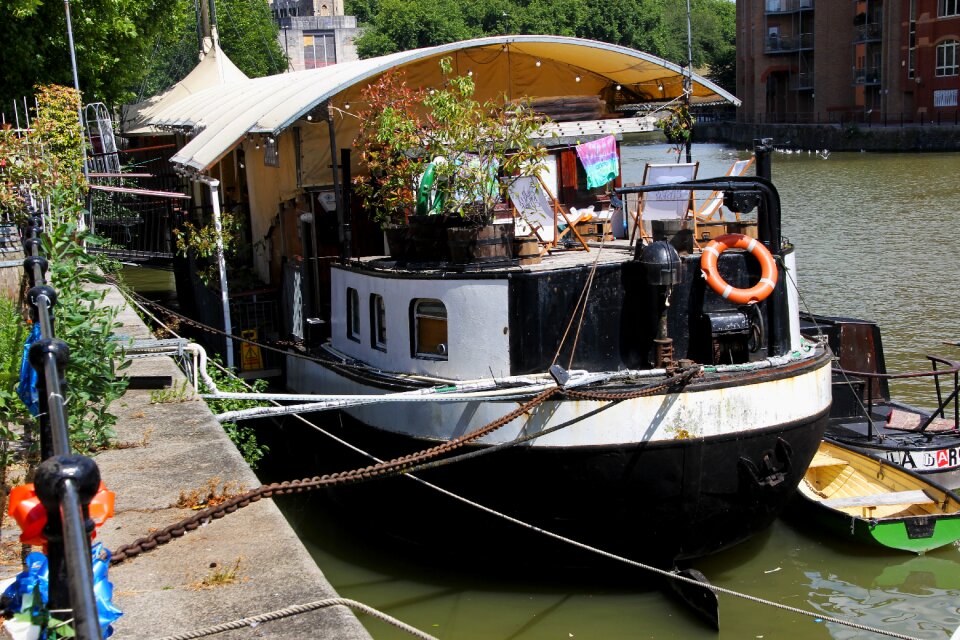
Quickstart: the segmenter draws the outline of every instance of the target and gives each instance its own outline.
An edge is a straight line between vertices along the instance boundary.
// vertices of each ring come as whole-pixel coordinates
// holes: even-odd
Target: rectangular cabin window
[[[382,351],[386,351],[387,338],[386,335],[385,305],[383,297],[377,294],[371,294],[370,298],[371,336],[371,346]]]
[[[444,305],[441,301],[434,299],[418,299],[411,302],[413,357],[441,360],[448,360],[447,335],[447,313]]]
[[[360,328],[359,295],[356,289],[352,288],[347,288],[346,292],[347,328],[347,337],[353,341],[360,342]]]

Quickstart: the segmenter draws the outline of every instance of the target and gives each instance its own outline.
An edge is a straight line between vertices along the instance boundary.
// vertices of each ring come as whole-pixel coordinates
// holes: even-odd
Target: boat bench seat
[[[844,466],[850,464],[845,460],[820,453],[817,453],[809,465],[809,468],[815,468],[833,466]]]
[[[934,499],[922,490],[912,490],[896,492],[826,499],[820,501],[825,505],[833,508],[878,506],[908,504],[926,504],[935,503]]]

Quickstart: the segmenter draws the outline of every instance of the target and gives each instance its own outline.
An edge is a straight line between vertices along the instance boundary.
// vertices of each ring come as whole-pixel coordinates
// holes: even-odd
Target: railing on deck
[[[945,418],[944,410],[952,401],[954,406],[954,423],[960,425],[960,401],[957,396],[960,392],[960,363],[942,358],[937,356],[927,355],[932,365],[932,371],[893,374],[889,373],[862,372],[839,369],[834,370],[849,378],[858,378],[866,381],[867,405],[868,437],[873,438],[873,386],[872,381],[882,379],[888,380],[930,377],[934,378],[938,406],[922,423],[918,430],[922,434],[937,416]],[[940,376],[952,375],[953,379],[953,389],[944,399]],[[942,370],[938,369],[938,363],[948,368]]]
[[[67,345],[55,337],[53,312],[57,298],[56,293],[45,281],[47,260],[39,254],[42,219],[34,216],[26,234],[24,267],[31,287],[28,294],[33,320],[40,325],[41,339],[34,343],[29,350],[29,361],[38,374],[40,441],[42,462],[37,469],[34,483],[37,495],[46,510],[47,522],[43,532],[47,540],[49,583],[48,607],[52,611],[69,611],[76,637],[85,640],[101,638],[97,607],[95,601],[90,539],[93,524],[89,517],[89,504],[100,486],[100,474],[96,463],[89,457],[71,454],[67,418],[64,407],[64,374],[69,355]]]

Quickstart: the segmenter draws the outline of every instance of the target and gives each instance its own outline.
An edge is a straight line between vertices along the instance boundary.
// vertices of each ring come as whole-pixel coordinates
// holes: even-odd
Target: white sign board
[[[537,230],[541,240],[552,242],[554,238],[554,210],[549,198],[542,185],[536,176],[521,176],[514,180],[508,187],[508,195],[513,205],[517,210],[520,217]]]
[[[934,90],[934,107],[944,107],[957,106],[958,102],[958,89],[948,89],[946,90]]]
[[[642,220],[667,219],[675,219],[684,217],[688,209],[690,196],[690,190],[676,190],[674,191],[660,191],[648,192],[644,194],[642,205]],[[678,164],[647,164],[644,184],[649,185],[670,184],[695,179],[697,171],[698,163],[682,163]]]

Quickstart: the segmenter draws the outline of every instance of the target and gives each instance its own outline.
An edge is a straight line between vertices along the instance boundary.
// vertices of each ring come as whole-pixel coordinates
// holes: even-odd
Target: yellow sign
[[[312,46],[314,43],[314,36],[310,35],[304,35],[303,38],[303,44],[306,46]]]
[[[245,342],[241,342],[240,346],[241,356],[241,369],[245,371],[250,371],[263,369],[263,364],[261,351],[258,345]],[[241,337],[247,340],[256,341],[258,336],[256,329],[250,329],[241,331]]]

